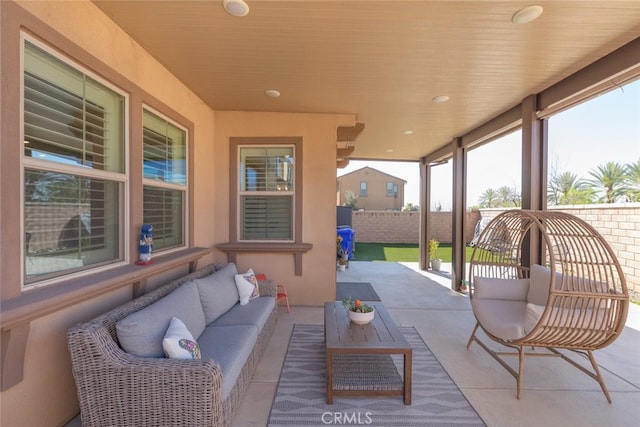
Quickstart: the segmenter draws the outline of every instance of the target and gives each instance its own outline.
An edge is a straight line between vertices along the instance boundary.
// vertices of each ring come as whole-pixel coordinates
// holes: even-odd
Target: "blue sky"
[[[622,164],[635,162],[640,159],[640,79],[563,112],[554,115],[549,121],[549,165],[557,168],[559,172],[571,172],[585,179],[590,178],[589,171],[610,161]],[[520,141],[519,131],[468,152],[468,206],[475,205],[483,192],[490,187],[496,189],[504,185],[520,189],[521,171],[520,162],[521,152]],[[346,168],[338,170],[337,177],[365,166],[369,166],[406,180],[405,193],[405,203],[419,204],[419,167],[417,163],[393,162],[351,161]],[[444,210],[451,209],[451,162],[431,169],[434,186],[432,190],[432,204],[440,203]]]

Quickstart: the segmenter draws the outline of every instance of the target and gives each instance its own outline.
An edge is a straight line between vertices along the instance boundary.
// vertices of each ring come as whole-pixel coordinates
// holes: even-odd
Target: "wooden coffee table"
[[[366,303],[374,308],[375,312],[374,320],[370,324],[364,325],[358,325],[350,321],[346,310],[341,302],[326,302],[324,311],[325,327],[326,362],[326,387],[327,393],[326,400],[327,404],[333,403],[333,395],[402,395],[405,405],[411,405],[412,349],[385,308],[381,303]],[[335,387],[345,378],[340,378],[340,373],[335,372],[334,358],[343,354],[354,355],[391,355],[398,354],[403,355],[404,374],[401,379],[396,369],[395,375],[400,383],[400,387],[388,387],[384,385],[378,386],[374,383],[371,388],[363,389],[358,383],[351,387]],[[367,366],[358,366],[358,370],[362,369],[363,375],[367,379],[367,383],[371,382],[375,383],[377,373],[372,365],[372,375],[366,375]],[[393,383],[394,379],[380,378],[380,382],[386,384]],[[353,377],[346,380],[354,382]]]

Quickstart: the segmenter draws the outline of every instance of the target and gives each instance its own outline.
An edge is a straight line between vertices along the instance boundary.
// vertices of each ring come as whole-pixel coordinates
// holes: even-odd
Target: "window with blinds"
[[[187,134],[186,129],[182,128],[161,116],[145,108],[143,115],[143,174],[144,178],[143,197],[144,201],[143,212],[143,223],[153,225],[153,250],[156,251],[185,245],[185,218],[187,182],[186,176]]]
[[[295,173],[294,164],[294,146],[240,146],[239,150],[240,172],[239,186],[240,240],[249,241],[293,241],[294,213],[294,177]]]
[[[124,172],[125,135],[124,130],[125,96],[58,58],[25,38],[24,42],[23,103],[24,125],[23,131],[24,165],[24,258],[25,286],[66,274],[122,260],[122,230],[120,226],[123,209],[121,202],[124,183],[126,179]]]

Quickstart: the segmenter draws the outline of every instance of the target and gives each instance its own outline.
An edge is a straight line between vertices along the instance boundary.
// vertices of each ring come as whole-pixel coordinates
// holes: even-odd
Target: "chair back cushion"
[[[549,295],[551,276],[551,270],[547,267],[535,264],[531,267],[530,276],[530,285],[527,300],[529,303],[546,306]],[[556,289],[560,289],[562,282],[562,274],[556,271],[555,276],[555,285]]]
[[[529,279],[509,279],[482,277],[474,277],[474,289],[473,298],[526,301],[529,289]]]

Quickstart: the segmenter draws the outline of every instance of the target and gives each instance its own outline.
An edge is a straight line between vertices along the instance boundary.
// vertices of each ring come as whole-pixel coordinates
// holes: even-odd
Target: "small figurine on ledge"
[[[150,224],[143,224],[141,228],[141,232],[139,242],[139,259],[136,263],[136,265],[147,265],[153,263],[151,256],[153,248],[153,235],[152,237],[153,226]]]

